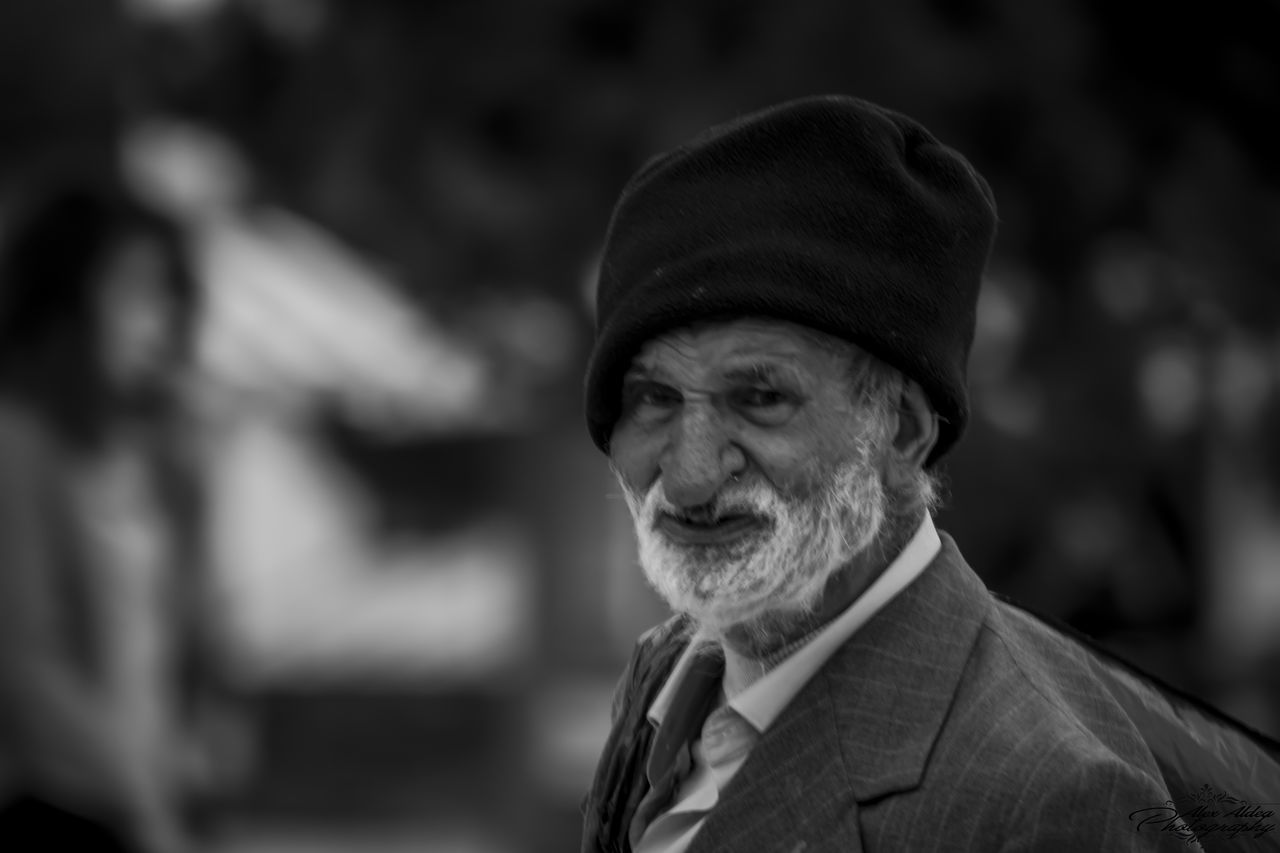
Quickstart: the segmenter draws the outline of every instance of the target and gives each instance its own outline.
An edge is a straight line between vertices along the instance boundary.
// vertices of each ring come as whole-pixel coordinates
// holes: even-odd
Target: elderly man
[[[720,126],[647,164],[625,187],[609,228],[598,285],[597,334],[586,383],[589,432],[610,460],[635,522],[642,571],[677,616],[642,637],[614,697],[613,726],[585,806],[584,851],[922,851],[1200,849],[1193,832],[1171,809],[1170,766],[1156,756],[1141,726],[1193,716],[1207,728],[1220,724],[1206,708],[1172,707],[1138,675],[989,594],[950,538],[933,527],[934,467],[962,435],[968,415],[965,376],[979,286],[995,231],[995,205],[989,187],[964,158],[905,116],[853,98],[834,96],[793,101]],[[1246,755],[1254,746],[1232,729],[1233,744]],[[1225,772],[1195,780],[1197,785],[1233,778]]]

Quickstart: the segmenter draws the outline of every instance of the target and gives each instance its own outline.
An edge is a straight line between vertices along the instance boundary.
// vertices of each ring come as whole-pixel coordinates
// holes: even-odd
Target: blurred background
[[[224,697],[236,710],[236,773],[205,803],[198,848],[213,853],[440,851],[444,853],[548,853],[578,849],[579,806],[606,730],[609,695],[636,634],[665,615],[634,567],[629,519],[579,414],[595,259],[616,192],[648,156],[738,113],[806,93],[854,93],[910,114],[967,155],[993,186],[1002,218],[970,367],[973,423],[944,469],[947,503],[938,520],[992,588],[1076,626],[1131,660],[1274,737],[1280,725],[1280,167],[1271,126],[1280,103],[1280,6],[1266,0],[1224,0],[1214,5],[1086,0],[904,0],[894,3],[731,0],[401,2],[397,0],[10,0],[0,6],[0,247],[31,175],[68,161],[115,171],[187,232],[201,297],[182,396],[196,468]]]

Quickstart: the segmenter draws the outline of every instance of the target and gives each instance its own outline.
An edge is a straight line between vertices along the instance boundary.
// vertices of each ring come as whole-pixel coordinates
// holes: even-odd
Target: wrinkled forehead
[[[822,332],[790,322],[768,318],[749,317],[730,320],[706,322],[683,327],[647,341],[632,359],[627,375],[665,373],[699,373],[720,369],[744,369],[753,365],[783,367],[802,373],[825,374],[832,370],[845,370],[857,349],[853,344]]]
[[[808,327],[787,321],[753,317],[749,318],[706,321],[671,330],[644,343],[631,359],[631,367],[654,365],[664,361],[676,361],[694,359],[729,359],[733,357],[760,357],[796,361],[820,361],[837,357],[844,360],[858,350],[852,343]]]

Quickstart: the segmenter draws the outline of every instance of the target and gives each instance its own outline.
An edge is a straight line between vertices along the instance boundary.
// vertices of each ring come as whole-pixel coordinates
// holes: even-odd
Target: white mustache
[[[650,489],[644,497],[640,507],[640,516],[651,529],[662,515],[696,524],[712,525],[729,518],[750,516],[776,527],[782,502],[782,498],[766,485],[740,486],[728,491],[720,491],[709,503],[692,507],[681,507],[668,500],[660,479]]]

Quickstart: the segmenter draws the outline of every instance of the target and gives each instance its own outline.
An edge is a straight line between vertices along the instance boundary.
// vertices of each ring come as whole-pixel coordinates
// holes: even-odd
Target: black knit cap
[[[966,364],[974,333],[977,292],[995,234],[995,202],[985,181],[958,152],[942,144],[915,120],[862,100],[846,96],[817,96],[784,103],[712,128],[683,146],[654,158],[632,177],[621,194],[608,229],[597,286],[596,337],[586,377],[586,416],[593,441],[605,454],[619,413],[622,379],[637,351],[650,339],[699,322],[747,317],[767,317],[791,321],[852,342],[920,384],[940,416],[940,436],[926,464],[933,465],[958,440],[967,422]]]

